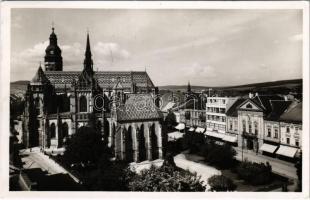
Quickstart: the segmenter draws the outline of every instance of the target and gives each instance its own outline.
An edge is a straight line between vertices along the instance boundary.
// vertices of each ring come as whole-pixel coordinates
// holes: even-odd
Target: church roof
[[[49,80],[48,79],[44,73],[40,65],[35,75],[32,79],[31,82],[34,83],[48,83]]]
[[[162,118],[162,115],[160,111],[156,106],[152,97],[152,95],[148,94],[132,94],[125,103],[125,104],[117,109],[117,120],[119,121],[123,121],[144,120],[158,120]]]
[[[133,83],[138,87],[154,87],[153,83],[145,71],[99,71],[94,74],[99,84],[103,89],[110,88],[112,89],[117,82],[119,78],[124,89],[130,89]],[[56,89],[62,89],[72,84],[73,80],[77,81],[81,71],[45,71],[46,78],[48,78],[52,85],[54,85]]]

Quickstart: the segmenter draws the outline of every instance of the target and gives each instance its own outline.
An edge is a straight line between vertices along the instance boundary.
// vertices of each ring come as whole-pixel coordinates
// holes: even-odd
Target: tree
[[[148,170],[144,170],[137,174],[132,177],[128,184],[129,191],[185,191],[189,192],[190,191],[205,191],[205,187],[199,177],[195,174],[193,174],[188,171],[180,170],[176,170],[171,166],[163,166],[157,169],[154,165]]]
[[[236,155],[236,151],[229,145],[227,144],[223,145],[219,145],[212,142],[207,144],[204,157],[205,157],[205,159],[208,164],[216,166],[220,168],[229,168],[233,166],[235,162],[234,156]]]
[[[110,154],[110,149],[105,146],[100,133],[96,132],[93,128],[83,126],[83,127],[79,128],[76,134],[75,133],[68,142],[68,144],[64,153],[64,159],[69,165],[76,164],[84,166],[88,166],[96,164],[101,160],[103,155],[107,161]]]
[[[170,129],[171,129],[177,125],[176,118],[175,114],[171,111],[170,110],[165,119],[165,123],[169,130]]]
[[[208,180],[208,182],[211,188],[209,189],[212,191],[233,191],[235,190],[237,186],[234,184],[232,180],[225,176],[221,175],[212,175]]]
[[[189,172],[176,167],[174,162],[171,156],[167,156],[162,166],[158,168],[152,165],[149,170],[143,170],[138,174],[128,171],[127,179],[128,185],[128,189],[131,191],[188,191],[186,192],[193,191],[205,191],[206,188],[203,183],[197,175],[198,174],[193,174]]]

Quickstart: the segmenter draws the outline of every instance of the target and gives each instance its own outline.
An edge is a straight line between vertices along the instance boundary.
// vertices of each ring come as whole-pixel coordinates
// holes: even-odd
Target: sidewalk
[[[256,152],[248,151],[243,151],[243,160],[247,159],[249,161],[261,163],[260,162],[266,163],[268,161],[272,167],[272,171],[276,174],[289,178],[297,179],[296,169],[293,163],[288,162],[269,157],[264,155],[258,154],[254,153]],[[241,148],[237,147],[233,147],[236,151],[237,152],[236,159],[240,161],[242,160],[242,152]]]
[[[37,148],[33,148],[32,150],[28,149],[21,150],[20,154],[24,163],[23,168],[26,169],[32,169],[39,168],[46,172],[50,175],[63,174],[68,174],[74,181],[78,183],[79,182],[78,178],[77,178],[57,163],[46,155],[45,155]]]
[[[218,170],[213,167],[209,166],[205,163],[200,160],[204,159],[199,156],[188,154],[182,153],[177,155],[174,158],[175,164],[179,167],[185,170],[188,170],[193,173],[197,173],[198,176],[201,176],[201,180],[205,182],[203,183],[207,185],[206,189],[207,191],[210,187],[207,183],[208,178],[209,178],[214,175],[221,175],[221,171]]]

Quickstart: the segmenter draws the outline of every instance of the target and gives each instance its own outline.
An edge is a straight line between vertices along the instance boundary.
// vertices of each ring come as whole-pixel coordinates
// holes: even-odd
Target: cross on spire
[[[54,22],[52,20],[52,32],[54,32]]]

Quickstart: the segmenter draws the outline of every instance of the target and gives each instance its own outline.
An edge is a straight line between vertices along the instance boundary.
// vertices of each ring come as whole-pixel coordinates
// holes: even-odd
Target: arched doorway
[[[156,134],[155,129],[155,124],[151,124],[153,125],[151,126],[149,131],[150,131],[151,146],[152,158],[154,160],[158,159],[159,158],[158,149],[158,143]]]
[[[125,139],[124,138],[125,146],[125,160],[128,162],[132,162],[133,160],[133,149],[132,132],[132,127],[130,126],[129,125],[128,130],[124,129],[124,133]]]
[[[62,132],[61,130],[62,134],[62,143],[65,143],[68,138],[68,124],[65,122],[63,123],[61,129],[62,127]]]
[[[138,144],[138,148],[139,152],[138,159],[139,161],[143,161],[146,160],[146,148],[145,144],[144,129],[144,125],[142,124],[140,128],[140,129],[137,130]]]
[[[52,123],[50,127],[50,138],[52,139],[56,138],[56,128],[55,123]]]

